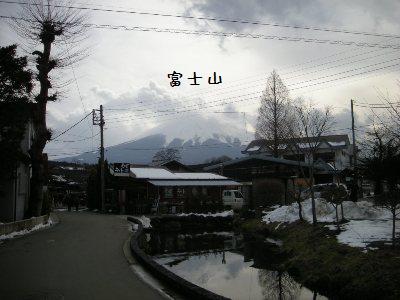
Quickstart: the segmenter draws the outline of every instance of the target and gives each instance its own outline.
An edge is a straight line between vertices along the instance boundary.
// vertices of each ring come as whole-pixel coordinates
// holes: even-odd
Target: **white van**
[[[222,194],[223,204],[225,206],[229,206],[234,209],[237,209],[242,208],[243,204],[244,204],[244,200],[243,196],[240,191],[236,190],[224,190]]]

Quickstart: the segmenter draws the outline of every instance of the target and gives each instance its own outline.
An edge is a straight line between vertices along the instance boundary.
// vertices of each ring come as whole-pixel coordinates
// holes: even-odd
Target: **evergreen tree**
[[[24,136],[26,130],[27,122],[30,116],[30,111],[33,105],[30,101],[30,94],[33,88],[32,81],[32,74],[27,68],[27,57],[19,57],[16,55],[17,45],[6,46],[0,48],[0,156],[2,160],[0,171],[0,180],[5,180],[13,178],[16,167],[20,162],[29,163],[29,156],[23,153],[21,149],[21,142]]]

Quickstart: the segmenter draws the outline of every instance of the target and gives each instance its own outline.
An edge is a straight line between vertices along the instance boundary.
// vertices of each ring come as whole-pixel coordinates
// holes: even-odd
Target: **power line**
[[[215,107],[216,107],[222,104],[220,103],[218,104],[209,105],[201,107],[197,104],[198,108],[183,110],[175,110],[167,112],[163,114],[150,115],[153,113],[142,114],[138,114],[139,117],[135,117],[135,119],[141,119],[157,117],[166,115],[177,114],[181,113],[194,111],[206,108]],[[261,92],[257,92],[253,93],[250,93],[246,95],[256,94],[260,94],[259,95],[252,97],[225,102],[223,104],[231,104],[239,102],[257,99],[261,96]],[[123,122],[131,119],[125,119],[117,118],[117,121],[111,122],[107,122],[110,123]],[[221,100],[213,101],[209,101],[209,103],[215,103],[220,102],[225,100],[223,99]],[[183,108],[193,107],[195,105],[190,105],[186,106],[180,107]],[[235,97],[228,97],[230,98],[225,98],[226,100],[234,98]]]
[[[85,141],[91,139],[96,136],[100,135],[100,132],[92,136],[87,137],[82,139],[76,140],[51,140],[51,142],[55,142],[68,143],[78,142]]]
[[[310,66],[295,70],[294,70],[280,74],[283,76],[305,70],[332,63],[344,60],[350,58],[360,56],[371,53],[373,53],[378,51],[382,51],[382,49],[376,49],[374,50],[356,54],[351,56],[345,57],[341,59],[330,61],[320,64]],[[279,68],[278,67],[278,71],[280,71],[288,69],[293,69],[293,68],[309,64],[314,62],[323,60],[327,58],[334,57],[336,57],[340,55],[355,50],[347,50],[345,51],[339,52],[329,55],[321,57],[311,59],[311,60],[300,63],[290,65],[285,67]],[[259,73],[259,74],[248,76],[244,78],[232,81],[233,82],[237,82],[256,77],[259,77],[261,74],[263,77],[269,75],[265,73]],[[196,92],[197,93],[193,93],[186,95],[189,96],[202,94],[204,93],[200,93]],[[397,51],[393,51],[386,54],[394,53],[397,53]],[[206,89],[202,89],[204,90],[200,90],[200,92],[206,91]],[[226,85],[225,84],[223,89],[225,89]]]
[[[75,123],[71,126],[59,134],[55,137],[50,140],[55,140],[59,137],[67,132],[79,124],[84,120],[90,115],[93,113],[91,112],[89,113],[82,118],[82,119]]]
[[[395,64],[361,72],[344,76],[321,82],[318,82],[302,86],[289,89],[290,90],[295,90],[327,83],[356,76],[383,69],[395,66],[400,65],[400,63]],[[207,102],[209,103],[224,102],[219,105],[236,103],[237,102],[245,101],[257,98],[261,95],[257,97],[253,97],[237,100],[227,102],[227,100],[234,98],[235,96],[230,97],[212,101]],[[141,119],[144,117],[148,118],[161,116],[166,114],[155,114],[151,112],[149,113],[141,114],[137,114],[135,118],[137,119]],[[196,106],[200,109],[214,107],[217,105],[206,106],[208,105],[195,104],[184,106],[182,108],[188,108]],[[356,68],[358,69],[349,70],[335,74],[334,76],[347,73],[358,70],[361,68]],[[167,113],[168,114],[175,113],[181,113],[186,111],[174,110]],[[254,92],[250,93],[240,96],[248,96],[256,94],[261,94],[261,92]],[[112,123],[119,122],[128,120],[130,119],[123,119],[119,118],[119,121],[110,122]],[[316,79],[315,80],[323,79],[329,77],[333,76],[324,76]],[[311,81],[303,81],[301,84]],[[188,111],[193,111],[191,110],[185,110]]]
[[[395,61],[400,60],[400,56],[399,58],[397,58],[381,62],[365,66],[340,72],[333,74],[328,75],[321,77],[320,76],[317,80],[332,77],[338,75],[353,72],[362,69],[380,65],[391,62]],[[288,84],[287,86],[291,86],[298,85],[309,82],[313,81],[316,79],[311,79],[313,80],[308,80],[292,84]],[[396,63],[395,65],[397,65]]]
[[[396,44],[385,44],[339,40],[321,39],[314,38],[296,37],[276,35],[270,35],[246,33],[215,31],[207,31],[193,30],[170,28],[135,26],[130,27],[123,25],[97,24],[91,24],[87,23],[86,25],[93,28],[131,31],[154,32],[164,33],[183,34],[189,35],[210,36],[225,37],[246,38],[259,39],[272,40],[296,42],[312,43],[337,45],[341,46],[374,47],[385,49],[391,48],[396,50],[400,49],[400,45]]]
[[[51,6],[57,8],[63,8],[83,10],[94,11],[107,12],[142,15],[161,17],[166,17],[187,19],[209,21],[250,25],[254,25],[292,29],[308,30],[313,31],[335,33],[358,35],[367,36],[389,38],[400,38],[399,35],[383,33],[376,33],[350,30],[346,29],[327,28],[312,26],[305,26],[284,24],[263,22],[263,21],[244,20],[240,19],[232,19],[216,17],[209,17],[205,16],[201,17],[184,14],[177,14],[161,13],[137,11],[132,10],[112,9],[82,6],[64,5],[47,5],[45,6]],[[28,2],[10,1],[1,0],[0,3],[27,5],[36,5]]]
[[[370,59],[384,55],[387,55],[398,51],[397,50],[389,53],[380,53],[376,55],[349,62],[345,64],[336,65],[306,73],[302,73],[285,79],[290,79],[311,74],[331,69],[349,64],[358,62]],[[366,54],[372,53],[377,51],[381,51],[380,49],[372,51],[369,51],[365,53],[358,54],[332,61],[327,62],[313,66],[301,69],[297,71],[293,71],[282,74],[281,76],[312,68],[316,68],[316,67],[333,63]],[[243,90],[242,88],[238,89],[231,89],[231,86],[228,85],[215,91],[199,93],[189,94],[191,96],[196,95],[209,94],[213,94],[218,95],[222,93],[218,93],[223,90],[229,89],[228,94],[239,90]],[[153,103],[146,105],[139,105],[131,106],[132,109],[135,109],[145,107],[151,107],[157,105],[159,108],[159,103],[164,101],[160,100],[155,103]],[[235,87],[240,86],[245,86],[252,83],[261,81],[265,81],[265,77],[261,79],[257,80],[248,83],[240,84],[236,84]],[[261,84],[251,85],[243,89],[247,89],[260,86]],[[120,108],[112,109],[114,108],[108,108],[108,110],[125,110],[127,109]],[[182,99],[190,99],[186,96],[178,98]],[[120,106],[125,106],[128,104],[124,104],[120,105],[113,106],[115,107]],[[139,109],[140,112],[147,109]],[[221,94],[227,94],[225,92]],[[163,106],[166,106],[163,102]],[[368,65],[364,67],[369,67]]]
[[[309,92],[319,91],[318,90],[335,87],[339,85],[337,82],[336,84],[321,88],[315,89]],[[162,120],[163,116],[158,116],[161,117],[157,120],[160,121],[160,120],[163,121],[175,120],[177,118],[175,117],[163,119]],[[143,122],[141,120],[137,120],[139,121],[133,122],[133,124],[138,124]],[[111,128],[114,128],[126,126],[127,125],[122,125],[118,126],[111,126]],[[369,76],[361,78],[362,79],[370,77],[371,76]],[[336,80],[331,80],[329,81],[333,82]],[[166,116],[169,116],[174,114],[170,114]],[[130,121],[132,120],[128,120],[126,121]],[[347,83],[347,82],[348,81],[344,82]],[[132,122],[129,123],[132,124]],[[347,75],[346,77],[348,77]]]
[[[374,47],[385,49],[389,48],[398,50],[400,49],[400,45],[396,44],[385,44],[337,40],[323,39],[299,37],[295,37],[276,35],[269,35],[246,33],[215,31],[207,31],[193,30],[170,28],[135,26],[118,25],[85,23],[84,26],[100,29],[122,30],[129,31],[155,32],[162,33],[184,34],[189,35],[209,36],[226,37],[245,38],[260,39],[297,42],[312,43],[337,45],[341,46]],[[0,18],[18,19],[23,20],[25,19],[8,16],[0,16]]]
[[[324,42],[327,42],[329,40],[324,40]],[[94,25],[97,26],[104,26],[102,25]],[[126,27],[124,26],[122,27],[126,29]],[[260,37],[260,35],[257,35],[257,37]],[[365,43],[361,43],[364,45],[365,45]],[[105,25],[108,26],[112,26],[110,25]],[[336,76],[334,75],[329,75],[332,76]],[[375,44],[373,45],[377,45],[379,44]],[[298,40],[298,38],[295,39]],[[310,79],[309,83],[311,81]],[[185,32],[187,32],[186,30]],[[315,40],[314,38],[313,40]],[[301,84],[300,82],[299,84]],[[153,29],[154,29],[154,28],[153,27]],[[302,39],[302,38],[301,37],[301,39]],[[347,44],[348,44],[348,43],[347,42]],[[382,46],[382,45],[381,44],[381,46]],[[392,44],[392,46],[393,46],[393,45]],[[396,47],[397,47],[397,46],[396,45]],[[399,47],[400,47],[400,46],[399,45]]]

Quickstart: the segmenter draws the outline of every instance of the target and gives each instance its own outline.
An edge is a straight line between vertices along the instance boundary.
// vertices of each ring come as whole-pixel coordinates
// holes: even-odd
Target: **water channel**
[[[155,233],[147,234],[146,252],[153,256],[154,260],[179,276],[197,285],[223,296],[233,299],[272,299],[305,299],[328,299],[298,283],[284,268],[284,262],[287,258],[280,250],[279,241],[268,239],[263,240],[251,238],[232,232],[216,232],[214,233],[188,233],[184,234],[164,233]]]

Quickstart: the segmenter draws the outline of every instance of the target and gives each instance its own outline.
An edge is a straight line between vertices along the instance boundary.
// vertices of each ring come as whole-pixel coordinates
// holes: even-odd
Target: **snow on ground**
[[[391,219],[391,214],[386,210],[373,206],[373,203],[366,201],[353,202],[351,201],[345,201],[343,204],[344,215],[346,219],[368,219],[372,220],[381,219]],[[298,206],[297,202],[287,206],[282,206],[265,213],[262,220],[267,223],[278,222],[291,223],[296,221],[299,219]],[[317,218],[319,222],[333,222],[336,220],[335,209],[332,205],[322,198],[315,199]],[[312,222],[312,212],[311,199],[307,199],[301,203],[302,205],[302,210],[303,218],[309,222]],[[339,218],[341,218],[340,206],[339,208]]]
[[[54,210],[54,211],[61,212],[67,211],[69,209],[65,208],[57,208],[55,209]]]
[[[233,216],[234,214],[233,210],[228,210],[230,211],[225,211],[217,213],[209,213],[205,214],[197,213],[184,213],[178,214],[175,216],[179,216],[182,217],[194,215],[194,216],[211,217],[224,217]]]
[[[137,217],[141,222],[143,226],[143,228],[150,228],[152,227],[150,223],[151,223],[151,222],[150,218],[147,217],[143,215],[144,216],[138,217]]]
[[[337,238],[340,243],[346,244],[350,246],[366,248],[368,244],[374,241],[385,241],[390,242],[392,235],[392,220],[350,220],[349,222],[344,224],[340,225],[341,231]],[[331,230],[336,230],[336,225],[328,225]],[[400,230],[400,226],[399,222],[396,222],[396,231]]]
[[[234,236],[234,232],[230,232],[222,231],[220,232],[206,232],[194,234],[179,234],[178,237],[181,238],[190,237],[188,238],[194,237],[198,237],[208,235],[213,235],[226,237],[230,237]]]
[[[364,201],[355,202],[349,201],[343,202],[344,217],[350,221],[347,223],[340,225],[341,231],[337,236],[338,242],[355,247],[361,247],[365,248],[368,244],[374,241],[391,241],[392,226],[391,213],[387,210],[374,206],[372,202]],[[297,202],[287,206],[281,206],[265,213],[262,220],[267,223],[277,222],[282,223],[291,223],[297,221],[299,218]],[[332,223],[336,221],[335,209],[332,205],[322,198],[315,199],[317,216],[318,222],[323,222]],[[305,220],[311,223],[312,221],[311,198],[302,202],[302,213]],[[335,224],[325,226],[332,230],[337,230]],[[396,230],[400,230],[400,221],[396,226]],[[341,211],[338,207],[339,219],[341,219]]]
[[[36,225],[31,229],[30,230],[26,230],[26,229],[21,231],[13,232],[9,234],[4,235],[0,235],[0,241],[2,240],[11,239],[18,236],[22,236],[35,231],[49,227],[53,224],[53,221],[49,218],[48,222],[44,224],[40,224]]]

